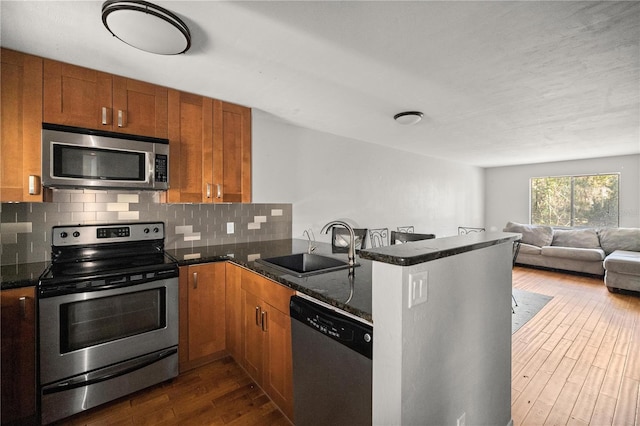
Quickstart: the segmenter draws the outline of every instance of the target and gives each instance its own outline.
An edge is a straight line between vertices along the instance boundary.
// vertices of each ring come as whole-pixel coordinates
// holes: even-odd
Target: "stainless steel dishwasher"
[[[298,296],[292,296],[290,303],[293,361],[294,411],[294,422],[295,426],[328,425],[372,425],[372,370],[373,328],[369,324],[350,317],[342,313]]]

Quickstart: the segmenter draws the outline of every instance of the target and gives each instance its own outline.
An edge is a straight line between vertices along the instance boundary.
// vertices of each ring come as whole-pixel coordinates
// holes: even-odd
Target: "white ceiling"
[[[458,2],[339,1],[259,2],[155,1],[180,16],[192,30],[192,47],[186,54],[175,56],[154,55],[134,49],[111,36],[101,23],[101,1],[1,1],[1,46],[148,81],[257,108],[300,126],[429,156],[484,167],[543,162],[640,153],[640,2],[488,1]],[[405,110],[421,110],[426,117],[415,126],[403,126],[393,122],[392,115]]]

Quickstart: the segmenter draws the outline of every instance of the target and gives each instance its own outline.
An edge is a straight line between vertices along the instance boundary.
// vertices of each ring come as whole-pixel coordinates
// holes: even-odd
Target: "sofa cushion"
[[[520,244],[519,254],[529,254],[540,255],[541,253],[541,247],[536,246],[524,243]]]
[[[571,230],[555,229],[553,232],[553,237],[552,246],[557,246],[581,248],[600,248],[600,242],[596,230],[592,228],[586,229],[569,229]]]
[[[636,251],[640,252],[640,228],[603,228],[598,231],[601,246],[607,254],[609,254],[617,250]]]
[[[601,249],[577,248],[570,247],[546,246],[541,248],[541,254],[544,256],[550,256],[554,257],[572,259],[586,261],[602,262],[605,257],[605,252]]]
[[[511,222],[508,222],[504,230],[506,232],[522,233],[522,243],[528,244],[540,247],[550,245],[553,238],[553,232],[552,228],[548,226],[532,225],[528,225]]]
[[[619,250],[617,250],[607,256],[604,262],[604,266],[607,271],[620,273],[634,275],[640,275],[640,252]]]

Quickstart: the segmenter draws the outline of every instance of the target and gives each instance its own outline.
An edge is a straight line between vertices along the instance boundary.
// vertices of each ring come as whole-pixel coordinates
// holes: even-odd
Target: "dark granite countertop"
[[[168,254],[176,259],[180,266],[227,260],[256,272],[266,277],[300,292],[350,313],[368,321],[372,321],[371,310],[371,262],[357,257],[358,266],[354,268],[351,275],[349,269],[342,270],[303,277],[297,277],[256,262],[255,260],[304,252],[308,251],[308,244],[306,240],[292,239],[236,244],[196,247],[189,249],[166,250]],[[347,255],[343,253],[332,253],[331,244],[316,242],[314,253],[338,258],[347,262]]]
[[[357,267],[300,278],[256,262],[257,259],[306,252],[308,248],[307,240],[293,239],[197,247],[186,249],[167,249],[167,254],[176,259],[179,265],[183,266],[220,261],[230,261],[307,295],[372,322],[372,260],[402,266],[409,266],[520,239],[520,234],[499,232],[488,232],[427,240],[372,249],[362,250],[357,256]],[[1,279],[2,289],[6,289],[37,285],[39,277],[49,264],[45,262],[1,266]],[[316,242],[314,253],[338,258],[347,261],[347,255],[343,253],[332,253],[331,244]]]
[[[5,265],[0,266],[0,275],[1,289],[3,290],[24,287],[34,286],[38,284],[39,278],[48,266],[49,262],[37,262],[31,263]]]
[[[501,232],[483,232],[464,235],[417,241],[407,244],[402,244],[362,250],[359,256],[362,258],[400,266],[410,266],[487,247],[508,242],[512,242],[521,238],[521,234]]]

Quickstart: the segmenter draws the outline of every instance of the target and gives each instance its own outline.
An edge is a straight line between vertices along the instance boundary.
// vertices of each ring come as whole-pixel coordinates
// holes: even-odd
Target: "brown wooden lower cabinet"
[[[216,317],[210,318],[204,312],[212,312],[207,307],[215,306],[218,313],[222,312],[225,316],[224,329],[225,350],[241,365],[289,419],[293,419],[293,390],[291,336],[289,301],[294,291],[260,275],[229,262],[221,262],[180,268],[181,313],[181,334],[180,347],[181,371],[194,367],[193,356],[197,354],[195,361],[210,361],[212,352],[201,348],[210,348],[209,342],[217,341],[218,331],[214,331],[215,337],[209,336],[213,329],[219,330],[220,319]],[[194,282],[194,273],[198,274],[198,290],[207,282],[225,283],[224,303],[220,303],[220,293],[197,293]],[[193,327],[199,327],[204,334],[194,334]]]
[[[35,367],[36,359],[35,332],[36,328],[35,319],[35,287],[21,288],[1,291],[1,304],[0,308],[1,320],[1,418],[2,424],[36,424],[36,384]]]
[[[289,312],[289,301],[294,291],[250,271],[242,270],[241,274],[242,321],[243,339],[241,364],[268,395],[280,408],[289,419],[293,419],[293,384],[292,367],[291,328]]]
[[[179,284],[180,288],[180,327],[179,360],[181,372],[203,364],[224,355],[226,319],[225,310],[225,262],[218,262],[189,266],[184,266],[180,268]]]

